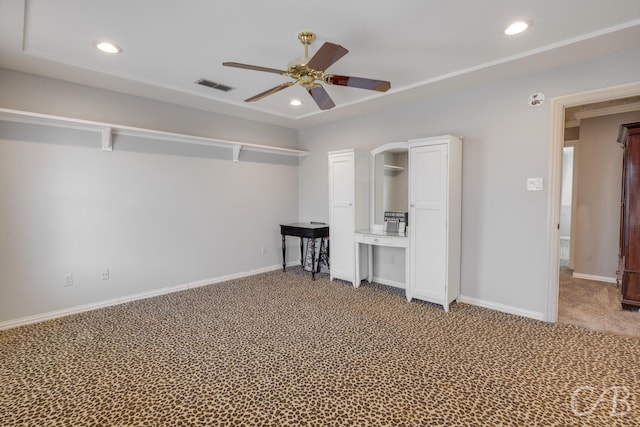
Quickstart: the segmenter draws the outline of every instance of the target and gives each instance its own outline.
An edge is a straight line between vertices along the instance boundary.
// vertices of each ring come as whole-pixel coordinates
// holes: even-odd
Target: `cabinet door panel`
[[[414,182],[413,191],[413,198],[412,203],[419,207],[423,206],[426,207],[432,206],[439,208],[443,201],[443,193],[445,190],[443,184],[446,178],[444,174],[447,166],[443,162],[445,154],[441,146],[414,148],[413,177]]]
[[[640,154],[640,135],[629,135],[626,148],[627,164],[625,170],[626,188],[629,189],[625,194],[626,199],[625,204],[627,214],[625,220],[625,229],[626,233],[625,240],[627,248],[625,248],[626,264],[625,269],[635,271],[640,271],[640,239],[640,190]]]
[[[446,237],[442,211],[438,209],[415,209],[412,227],[416,228],[415,233],[419,238],[415,239],[412,254],[415,254],[414,263],[414,275],[412,282],[416,295],[429,296],[439,299],[444,298],[445,294],[446,278],[445,270],[446,266]]]
[[[353,281],[354,271],[354,249],[353,236],[355,224],[355,160],[353,154],[330,156],[329,167],[329,182],[331,219],[330,228],[330,241],[331,277],[349,281]]]
[[[353,206],[334,204],[332,211],[332,222],[330,232],[331,270],[333,276],[344,280],[352,281],[354,261],[353,222],[354,211]]]
[[[640,257],[640,128],[639,123],[626,126],[628,133],[625,146],[623,173],[623,219],[621,226],[622,255],[624,260],[621,291],[623,308],[640,307]]]
[[[412,293],[415,297],[440,302],[444,299],[446,294],[447,248],[446,214],[447,194],[447,144],[439,144],[421,147],[412,147],[410,157],[411,178],[410,187],[411,279]]]
[[[341,157],[338,157],[332,160],[331,166],[331,201],[333,202],[354,203],[355,194],[354,173],[354,169],[355,165],[353,156],[345,156]]]

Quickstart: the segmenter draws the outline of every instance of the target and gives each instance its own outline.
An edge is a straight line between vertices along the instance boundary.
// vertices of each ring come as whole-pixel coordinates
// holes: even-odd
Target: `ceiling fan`
[[[298,38],[305,47],[305,57],[292,60],[289,64],[286,71],[277,69],[233,62],[225,62],[221,65],[232,67],[267,72],[288,76],[295,80],[281,84],[245,100],[245,102],[254,102],[273,94],[298,83],[306,89],[321,110],[327,110],[336,106],[320,82],[327,84],[352,87],[385,92],[390,88],[390,82],[357,77],[329,74],[325,73],[326,69],[348,53],[348,50],[341,46],[330,42],[325,42],[312,58],[308,58],[308,46],[317,38],[313,32],[302,32],[298,34]]]

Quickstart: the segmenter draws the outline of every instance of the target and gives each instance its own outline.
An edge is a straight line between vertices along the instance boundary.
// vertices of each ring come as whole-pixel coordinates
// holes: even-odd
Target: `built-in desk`
[[[364,230],[358,230],[354,232],[355,256],[355,287],[359,286],[363,278],[360,277],[360,244],[367,245],[368,255],[368,275],[367,279],[370,283],[373,279],[373,246],[384,246],[405,248],[405,252],[409,246],[409,239],[407,233],[390,232],[374,229],[368,229]],[[410,276],[408,267],[409,263],[409,257],[405,256],[406,261],[405,285],[407,287]]]

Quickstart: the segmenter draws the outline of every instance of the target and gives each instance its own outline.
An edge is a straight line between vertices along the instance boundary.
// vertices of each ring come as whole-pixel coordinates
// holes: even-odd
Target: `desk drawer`
[[[393,237],[379,236],[375,236],[367,235],[365,236],[364,237],[364,243],[376,245],[387,245],[391,246],[394,244],[393,239]]]

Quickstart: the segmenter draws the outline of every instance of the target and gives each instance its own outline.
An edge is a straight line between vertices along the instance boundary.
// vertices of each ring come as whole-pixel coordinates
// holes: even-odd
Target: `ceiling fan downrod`
[[[305,47],[305,58],[308,58],[308,46],[316,39],[316,35],[312,32],[301,32],[298,34],[298,38],[300,41]]]

